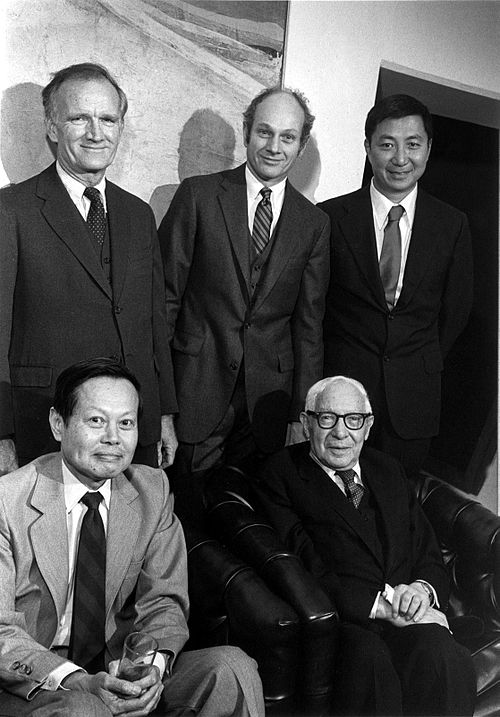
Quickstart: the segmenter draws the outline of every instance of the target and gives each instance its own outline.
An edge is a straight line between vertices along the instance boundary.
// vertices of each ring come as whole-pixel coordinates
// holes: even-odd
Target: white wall
[[[363,145],[365,116],[375,100],[379,70],[382,63],[403,66],[412,73],[442,80],[442,84],[467,90],[500,100],[500,34],[500,2],[422,1],[394,1],[291,0],[290,7],[284,77],[285,84],[302,90],[310,101],[316,119],[313,137],[315,141],[314,156],[320,160],[318,171],[296,173],[307,177],[299,186],[310,198],[318,201],[352,191],[361,185],[365,156]],[[479,497],[482,502],[496,512],[500,512],[500,489],[496,460],[487,470],[487,478]]]
[[[395,63],[420,73],[428,74],[444,79],[445,83],[464,85],[488,94],[500,92],[500,53],[499,48],[500,2],[422,1],[343,1],[291,0],[290,6],[284,84],[302,89],[310,101],[312,109],[316,115],[315,134],[321,159],[321,172],[314,198],[318,201],[354,190],[360,186],[364,163],[363,130],[366,114],[374,102],[381,62]]]

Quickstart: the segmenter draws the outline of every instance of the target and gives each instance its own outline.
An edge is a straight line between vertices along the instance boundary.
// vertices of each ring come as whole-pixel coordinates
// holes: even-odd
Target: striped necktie
[[[254,220],[252,235],[252,239],[253,245],[257,254],[261,254],[264,250],[269,240],[273,216],[270,198],[271,192],[271,188],[265,187],[260,192],[262,198],[256,209]]]
[[[106,541],[103,523],[99,511],[99,505],[103,497],[100,492],[88,492],[80,499],[88,508],[82,522],[75,571],[73,613],[68,658],[83,669],[92,663],[94,670],[103,669],[103,662],[105,643],[105,581],[106,559]]]

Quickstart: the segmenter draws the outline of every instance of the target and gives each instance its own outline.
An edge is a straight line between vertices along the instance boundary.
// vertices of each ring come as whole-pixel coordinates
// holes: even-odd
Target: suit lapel
[[[276,227],[272,245],[263,278],[256,290],[254,305],[256,309],[263,303],[284,270],[290,258],[300,244],[303,219],[294,197],[295,190],[287,180],[284,199],[278,223]],[[307,232],[307,226],[303,229]]]
[[[373,465],[371,461],[367,461],[361,456],[360,463],[362,474],[362,480],[368,487],[374,500],[379,508],[382,520],[381,521],[385,535],[385,544],[383,548],[385,552],[383,563],[387,569],[392,563],[394,549],[397,547],[398,542],[397,537],[392,535],[392,528],[395,523],[394,518],[394,513],[397,508],[394,504],[394,496],[388,485],[388,476],[382,474],[379,467]]]
[[[54,232],[67,246],[73,254],[104,292],[111,298],[111,289],[106,280],[96,254],[91,244],[86,225],[57,174],[54,164],[39,176],[37,188],[37,194],[44,202],[41,212]]]
[[[299,473],[304,481],[311,481],[311,486],[316,498],[318,505],[325,506],[335,511],[340,518],[349,525],[352,530],[358,535],[375,558],[383,568],[385,562],[382,555],[373,542],[372,534],[367,530],[366,525],[358,510],[347,501],[345,496],[338,486],[333,481],[310,456],[305,456],[299,466]]]
[[[138,496],[137,491],[121,473],[117,478],[113,479],[112,486],[110,508],[108,518],[106,557],[106,613],[107,615],[125,578],[139,533],[140,525],[140,517],[132,505]]]
[[[62,471],[62,460],[60,454],[56,454],[41,465],[31,499],[31,506],[41,514],[38,520],[34,522],[31,528],[31,534],[33,549],[37,564],[52,596],[55,605],[58,622],[65,607],[67,588],[67,579],[69,571],[68,556],[69,550],[68,546],[66,517]],[[60,578],[65,575],[65,579]]]
[[[387,309],[383,287],[380,277],[372,208],[369,191],[369,187],[365,187],[354,195],[350,197],[345,206],[346,213],[339,219],[338,223],[346,242],[349,247],[362,275],[376,300],[380,305]]]
[[[435,248],[439,241],[440,222],[428,200],[426,193],[419,188],[417,198],[412,232],[405,269],[401,294],[395,308],[401,308],[409,302],[418,286],[429,270],[432,265]]]
[[[123,289],[129,261],[129,246],[132,239],[130,235],[130,217],[127,206],[120,199],[116,186],[107,180],[106,185],[106,200],[108,216],[108,225],[110,234],[112,283],[114,300],[118,304]]]
[[[245,177],[245,165],[242,165],[235,170],[224,173],[218,195],[218,199],[232,248],[246,288],[250,271],[249,254],[249,235],[248,224],[247,193]]]

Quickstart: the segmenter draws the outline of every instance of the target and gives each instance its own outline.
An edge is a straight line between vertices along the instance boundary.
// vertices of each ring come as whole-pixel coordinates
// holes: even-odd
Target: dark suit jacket
[[[49,673],[66,660],[50,651],[66,601],[68,566],[67,526],[60,452],[44,456],[0,479],[0,687],[25,698],[43,682]],[[173,498],[163,471],[133,464],[112,481],[106,543],[106,662],[120,658],[125,635],[134,630],[144,630],[156,638],[161,649],[179,653],[189,636],[186,621],[188,607],[186,550],[182,528],[173,511]]]
[[[385,551],[377,551],[363,518],[332,480],[309,455],[310,443],[304,442],[284,449],[270,458],[263,470],[259,491],[269,519],[289,548],[298,554],[309,571],[316,576],[336,603],[341,619],[366,625],[377,593],[387,583],[394,587],[401,583],[408,584],[416,579],[425,579],[436,589],[441,607],[446,608],[448,597],[448,580],[435,535],[416,499],[414,488],[406,478],[400,464],[389,456],[364,445],[360,461],[362,479],[375,499],[384,537]]]
[[[166,280],[167,310],[177,393],[179,403],[178,436],[183,441],[194,443],[204,440],[211,434],[226,412],[243,361],[246,396],[255,438],[263,450],[273,450],[283,444],[287,420],[297,420],[307,388],[322,376],[323,362],[322,322],[329,271],[328,219],[288,183],[281,213],[268,262],[262,267],[261,278],[251,298],[249,290],[250,251],[244,166],[217,174],[189,178],[181,184],[159,229],[159,235]]]
[[[344,374],[360,380],[371,395],[376,397],[379,391],[385,391],[385,397],[393,429],[404,439],[423,438],[437,435],[439,428],[443,359],[466,324],[472,302],[473,289],[471,239],[465,215],[419,189],[411,239],[401,294],[393,312],[388,311],[379,272],[369,186],[356,192],[326,201],[319,205],[331,218],[331,281],[327,300],[324,329],[325,351],[325,375]]]
[[[138,378],[142,387],[144,410],[140,424],[140,443],[154,443],[160,437],[160,414],[176,411],[172,364],[167,340],[163,274],[153,215],[147,204],[110,182],[105,185],[112,257],[112,289],[107,281],[91,243],[87,227],[52,165],[39,175],[1,191],[2,221],[0,247],[1,322],[0,329],[0,437],[14,432],[18,453],[33,457],[47,451],[49,431],[47,418],[57,376],[62,369],[79,360],[99,356],[124,357],[126,364]]]

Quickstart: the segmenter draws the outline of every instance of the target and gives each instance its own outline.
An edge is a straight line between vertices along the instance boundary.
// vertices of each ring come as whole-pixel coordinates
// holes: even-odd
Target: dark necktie
[[[388,220],[384,232],[383,244],[379,262],[380,275],[384,289],[386,302],[389,309],[393,308],[395,304],[395,297],[401,265],[401,235],[399,225],[399,221],[405,210],[402,206],[398,205],[392,207],[388,215]]]
[[[87,218],[87,224],[92,232],[99,247],[102,246],[105,237],[106,227],[106,217],[100,192],[94,187],[87,187],[84,192],[84,194],[91,202]]]
[[[99,505],[103,497],[100,492],[85,493],[81,500],[88,508],[82,522],[75,571],[73,611],[70,642],[68,656],[75,664],[85,668],[94,661],[94,670],[103,669],[102,660],[105,644],[105,585],[106,543],[103,523],[99,511]]]
[[[253,226],[252,237],[253,244],[257,254],[261,254],[268,242],[270,237],[270,232],[273,216],[270,198],[271,192],[271,188],[265,187],[260,192],[262,198],[256,209]]]
[[[349,468],[348,470],[342,471],[337,470],[336,473],[342,480],[345,486],[347,497],[349,501],[353,504],[355,508],[358,508],[364,493],[364,489],[363,486],[355,482],[356,472]]]

